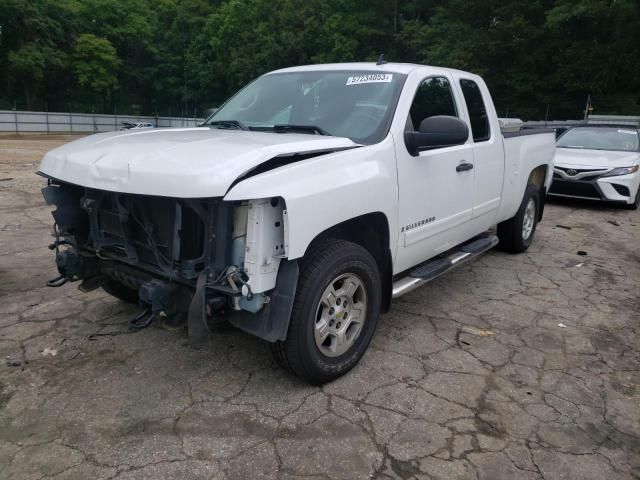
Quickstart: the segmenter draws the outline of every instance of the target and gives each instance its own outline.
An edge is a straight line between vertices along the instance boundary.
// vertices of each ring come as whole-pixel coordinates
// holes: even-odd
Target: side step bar
[[[465,263],[470,260],[495,247],[498,243],[498,237],[494,235],[484,235],[475,238],[457,248],[446,256],[433,259],[426,262],[420,265],[410,272],[407,276],[400,279],[393,284],[392,298],[397,298],[415,289],[449,271],[456,267]]]

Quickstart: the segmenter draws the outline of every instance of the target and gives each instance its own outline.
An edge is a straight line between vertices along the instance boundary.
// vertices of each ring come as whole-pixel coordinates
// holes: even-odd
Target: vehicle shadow
[[[596,200],[592,200],[572,198],[555,197],[547,196],[545,203],[572,208],[577,208],[585,210],[591,210],[600,212],[603,211],[628,211],[624,204],[603,202]]]

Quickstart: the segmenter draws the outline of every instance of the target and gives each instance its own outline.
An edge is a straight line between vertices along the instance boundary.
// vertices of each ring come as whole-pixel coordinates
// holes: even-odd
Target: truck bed
[[[503,133],[505,161],[505,170],[502,200],[497,220],[499,222],[512,217],[519,207],[522,194],[530,172],[538,165],[547,164],[549,158],[553,158],[555,147],[555,132],[551,129],[519,129],[521,130]],[[547,172],[545,185],[548,189],[552,172]]]
[[[506,139],[516,137],[530,135],[534,135],[546,133],[553,133],[555,136],[555,130],[550,128],[543,128],[527,129],[521,128],[517,131],[507,130],[509,131],[502,130],[503,137]]]

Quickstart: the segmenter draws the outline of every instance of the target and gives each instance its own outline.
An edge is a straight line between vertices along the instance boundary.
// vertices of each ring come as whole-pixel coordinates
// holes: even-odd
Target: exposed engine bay
[[[203,342],[208,333],[207,318],[223,315],[236,326],[273,342],[287,333],[278,330],[277,320],[272,319],[274,311],[284,308],[288,316],[297,278],[297,263],[285,261],[285,233],[286,211],[283,200],[278,198],[255,200],[244,202],[226,202],[219,198],[186,199],[112,192],[77,186],[49,178],[48,184],[42,191],[47,204],[55,205],[53,233],[54,241],[49,247],[55,251],[59,276],[48,282],[48,286],[60,286],[69,281],[81,281],[80,290],[88,291],[101,287],[108,291],[116,289],[120,297],[137,300],[145,310],[129,323],[132,329],[146,327],[161,315],[168,322],[179,324],[187,321],[190,340],[195,345]],[[277,306],[270,304],[278,298]]]

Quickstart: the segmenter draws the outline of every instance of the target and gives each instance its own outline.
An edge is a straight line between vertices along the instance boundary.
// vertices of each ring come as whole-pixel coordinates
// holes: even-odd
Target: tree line
[[[286,66],[326,62],[373,61],[383,52],[387,60],[453,67],[478,73],[487,80],[500,115],[534,119],[581,118],[588,94],[592,94],[594,113],[640,114],[640,60],[636,35],[640,30],[640,0],[65,0],[0,0],[0,108],[107,113],[201,115],[204,109],[218,105],[239,88],[263,72]]]

